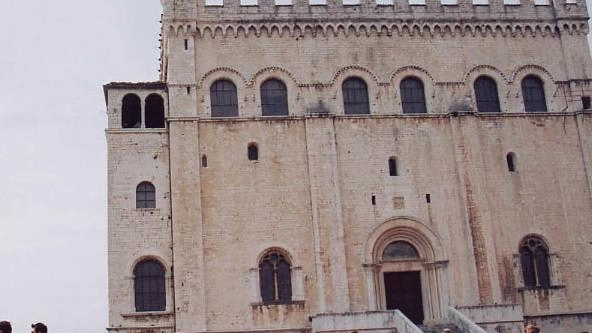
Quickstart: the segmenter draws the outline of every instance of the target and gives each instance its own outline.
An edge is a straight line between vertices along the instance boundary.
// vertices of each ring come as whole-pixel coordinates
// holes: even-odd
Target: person
[[[11,323],[7,321],[0,321],[0,333],[12,333],[12,330]]]
[[[47,333],[47,327],[45,324],[41,323],[35,323],[37,324],[32,324],[31,326],[33,329],[32,333]]]
[[[539,333],[540,331],[540,329],[534,325],[530,324],[526,326],[525,331],[527,333]]]

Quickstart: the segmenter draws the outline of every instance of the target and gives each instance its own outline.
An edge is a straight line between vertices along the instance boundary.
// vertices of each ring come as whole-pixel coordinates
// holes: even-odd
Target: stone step
[[[462,332],[458,327],[458,326],[452,323],[436,323],[438,324],[420,325],[419,324],[419,328],[425,333],[441,333],[445,330],[443,329],[448,329],[453,333],[462,333]]]

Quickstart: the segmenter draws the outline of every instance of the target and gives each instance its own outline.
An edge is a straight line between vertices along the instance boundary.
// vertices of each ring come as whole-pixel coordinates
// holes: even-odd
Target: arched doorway
[[[427,320],[440,319],[446,316],[449,296],[447,274],[447,255],[438,236],[428,226],[417,220],[408,218],[396,218],[382,224],[372,231],[366,245],[366,259],[365,268],[369,310],[399,310],[415,323],[420,324]]]

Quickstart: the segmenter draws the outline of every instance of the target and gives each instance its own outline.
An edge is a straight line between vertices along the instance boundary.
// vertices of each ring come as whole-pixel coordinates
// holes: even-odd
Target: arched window
[[[426,103],[424,90],[424,86],[421,80],[415,77],[409,77],[402,80],[400,84],[400,90],[403,113],[427,113]]]
[[[522,89],[522,93],[526,112],[538,112],[547,111],[546,101],[545,97],[543,81],[539,78],[533,75],[527,75],[522,81],[521,85]]]
[[[253,143],[250,143],[248,146],[248,159],[251,161],[257,161],[259,158],[259,152],[257,144]]]
[[[525,287],[550,287],[549,255],[548,248],[544,241],[540,237],[532,235],[525,238],[520,245],[520,254],[523,278]]]
[[[165,128],[165,121],[164,100],[160,95],[156,94],[150,94],[145,101],[145,128]]]
[[[278,251],[271,251],[261,259],[259,266],[260,288],[262,300],[264,304],[269,304],[273,303],[286,304],[291,302],[292,298],[291,271],[291,265],[287,257]]]
[[[419,259],[420,257],[418,252],[414,246],[407,242],[403,241],[395,241],[387,246],[384,251],[381,259],[386,261],[393,260],[398,260]]]
[[[207,168],[208,166],[208,160],[206,155],[202,155],[201,162],[201,164],[203,168]]]
[[[136,208],[156,208],[155,195],[155,189],[154,185],[148,182],[142,182],[137,186],[136,191]]]
[[[236,87],[230,80],[218,80],[212,84],[210,89],[211,107],[211,113],[212,117],[234,117],[238,116],[238,100]]]
[[[122,128],[141,128],[141,99],[137,95],[133,94],[128,94],[123,97],[122,104]]]
[[[287,90],[286,86],[282,81],[275,79],[269,79],[262,84],[260,89],[261,94],[262,112],[262,116],[280,116],[289,114],[287,96]]]
[[[511,152],[506,155],[506,160],[509,173],[510,172],[515,172],[516,170],[516,155],[512,152]]]
[[[146,260],[137,264],[134,270],[134,283],[135,305],[137,312],[156,311],[166,311],[165,268],[158,261],[152,260]]]
[[[344,114],[370,114],[368,92],[367,85],[362,79],[353,77],[354,78],[349,78],[343,82],[342,86],[342,90],[344,106]]]
[[[474,88],[476,100],[477,108],[478,112],[501,112],[498,94],[497,83],[490,77],[484,75],[477,78],[474,83]]]
[[[389,175],[392,176],[398,176],[397,161],[395,157],[390,157],[388,161],[389,169]]]

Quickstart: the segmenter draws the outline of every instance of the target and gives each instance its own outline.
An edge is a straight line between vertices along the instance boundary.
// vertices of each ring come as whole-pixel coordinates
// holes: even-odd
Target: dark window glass
[[[520,249],[520,253],[522,268],[524,282],[526,287],[549,287],[551,284],[550,277],[548,248],[544,242],[539,237],[533,236],[529,236],[522,241]]]
[[[264,304],[276,303],[279,304],[285,304],[290,303],[292,298],[291,279],[291,267],[290,263],[284,255],[278,252],[273,251],[264,256],[259,263],[260,281],[260,288],[262,300]]]
[[[383,253],[382,260],[397,260],[414,259],[418,259],[419,255],[417,251],[414,246],[407,242],[403,241],[397,241],[388,245],[385,249]]]
[[[591,108],[592,100],[590,96],[582,96],[581,98],[582,104],[582,108],[586,110]]]
[[[508,170],[510,172],[515,172],[515,157],[514,153],[508,153],[506,157]]]
[[[362,80],[358,78],[349,78],[343,82],[342,87],[343,98],[344,104],[344,114],[370,114],[369,104],[368,91],[366,83]]]
[[[159,262],[152,260],[148,260],[140,263],[134,268],[134,282],[135,302],[136,312],[155,311],[166,311],[165,271],[164,268]]]
[[[474,83],[474,87],[478,112],[501,112],[496,82],[491,78],[487,76],[481,76],[476,79]]]
[[[546,101],[545,96],[543,84],[542,80],[535,76],[529,75],[524,78],[521,83],[522,89],[523,98],[526,112],[536,112],[547,111]]]
[[[145,105],[145,122],[146,128],[165,128],[165,121],[164,100],[160,95],[156,94],[151,94],[146,98]]]
[[[208,160],[206,155],[203,155],[201,161],[201,163],[203,168],[207,168],[208,166]]]
[[[219,80],[212,84],[210,91],[212,117],[238,117],[238,102],[236,86],[231,81],[225,80]]]
[[[136,208],[156,208],[155,195],[155,189],[154,185],[148,182],[143,182],[137,186],[136,191]]]
[[[400,88],[401,94],[401,98],[403,113],[427,113],[426,103],[425,98],[424,87],[422,81],[417,78],[413,77],[409,77],[401,81]]]
[[[391,157],[388,162],[389,166],[389,175],[392,176],[398,176],[397,164],[396,159],[395,157]]]
[[[141,128],[141,100],[137,95],[133,94],[128,94],[123,97],[122,103],[122,128]]]
[[[264,116],[280,116],[289,114],[288,108],[287,93],[287,89],[285,85],[282,81],[275,79],[271,79],[264,82],[261,86],[261,92],[262,114]]]
[[[249,144],[248,147],[248,159],[252,161],[255,161],[259,159],[259,155],[258,148],[256,144]]]

